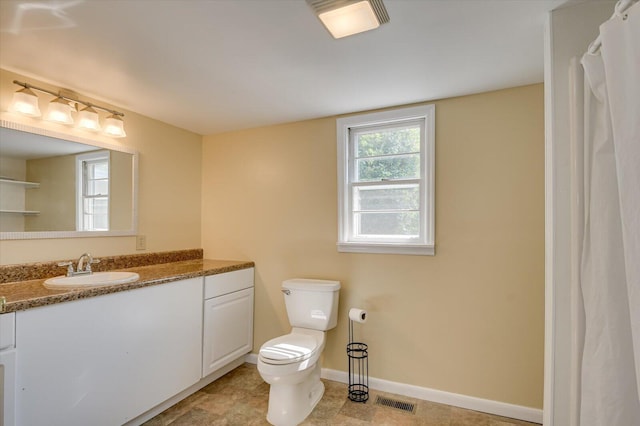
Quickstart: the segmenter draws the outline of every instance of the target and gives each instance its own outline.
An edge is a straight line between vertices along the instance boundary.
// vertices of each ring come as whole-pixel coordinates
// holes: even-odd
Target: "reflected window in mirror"
[[[78,198],[76,206],[77,210],[77,221],[76,226],[78,231],[109,231],[109,175],[110,171],[109,162],[109,151],[98,151],[93,153],[80,154],[76,156],[76,168],[77,174],[76,185]]]

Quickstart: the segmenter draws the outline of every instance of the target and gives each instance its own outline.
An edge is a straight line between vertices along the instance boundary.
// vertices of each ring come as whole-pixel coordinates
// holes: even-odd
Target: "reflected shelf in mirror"
[[[10,184],[22,186],[26,188],[27,189],[38,188],[40,184],[36,182],[30,182],[22,181],[6,177],[0,177],[0,183]],[[0,150],[0,154],[1,156],[1,152]]]

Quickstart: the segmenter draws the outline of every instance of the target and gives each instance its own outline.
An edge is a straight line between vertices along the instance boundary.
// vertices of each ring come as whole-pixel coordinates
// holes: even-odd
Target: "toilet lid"
[[[265,362],[272,364],[288,364],[302,361],[311,357],[317,348],[317,340],[311,336],[300,334],[289,334],[271,340],[265,343],[261,348],[259,353]]]

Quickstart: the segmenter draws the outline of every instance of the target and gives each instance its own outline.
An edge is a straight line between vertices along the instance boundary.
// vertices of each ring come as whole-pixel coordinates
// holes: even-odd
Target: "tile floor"
[[[369,399],[366,403],[354,403],[347,399],[347,384],[324,380],[325,394],[312,413],[302,424],[310,426],[323,425],[378,425],[491,426],[536,425],[535,424],[477,412],[372,390]],[[164,426],[237,425],[270,425],[266,420],[268,401],[269,385],[263,382],[255,366],[251,364],[244,364],[145,423],[145,426]],[[414,414],[404,412],[397,409],[375,405],[376,395],[389,397],[416,404],[416,409]]]

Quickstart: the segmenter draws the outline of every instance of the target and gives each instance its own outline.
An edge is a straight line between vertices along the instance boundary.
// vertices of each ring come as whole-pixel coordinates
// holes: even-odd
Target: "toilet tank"
[[[331,329],[335,327],[337,323],[337,314],[339,297],[340,281],[308,279],[291,279],[283,282],[282,285],[289,322],[292,327],[304,328],[323,331]]]

